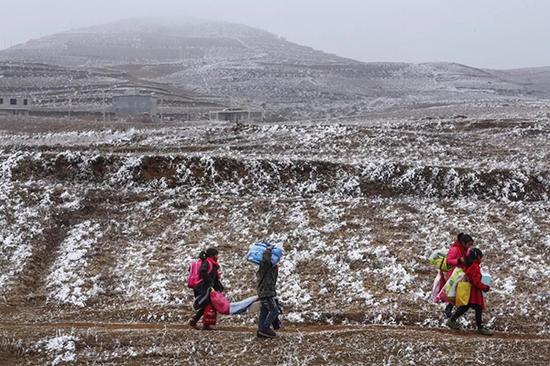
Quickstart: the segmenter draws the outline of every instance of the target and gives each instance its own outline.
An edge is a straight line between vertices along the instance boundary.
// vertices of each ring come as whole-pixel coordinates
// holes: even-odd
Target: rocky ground
[[[550,326],[548,322],[550,229],[549,108],[543,103],[508,106],[470,106],[460,110],[428,109],[349,119],[262,124],[238,126],[222,123],[172,123],[168,125],[123,125],[61,120],[0,120],[0,363],[13,364],[247,364],[437,364],[444,362],[475,364],[547,364]],[[249,245],[259,239],[285,246],[286,254],[281,266],[279,296],[285,311],[285,329],[275,341],[262,341],[254,338],[254,314],[221,318],[219,332],[200,332],[186,328],[192,296],[184,283],[187,266],[200,249],[214,245],[220,249],[224,284],[231,299],[241,299],[254,293],[254,267],[243,259]],[[495,279],[484,318],[497,335],[484,339],[473,332],[473,313],[464,319],[462,333],[445,329],[441,306],[429,301],[435,271],[426,260],[434,249],[449,246],[458,231],[469,231],[485,254],[483,266]]]

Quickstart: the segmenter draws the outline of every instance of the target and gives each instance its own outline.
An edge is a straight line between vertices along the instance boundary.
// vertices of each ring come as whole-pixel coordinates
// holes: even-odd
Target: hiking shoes
[[[198,330],[199,328],[197,324],[197,323],[198,322],[193,319],[192,318],[189,322],[189,326],[191,326],[193,328]]]
[[[259,337],[272,338],[276,337],[276,333],[272,330],[271,329],[267,329],[263,330],[261,329],[257,331],[257,336]]]
[[[451,306],[447,306],[444,310],[444,314],[446,318],[450,319],[452,317],[453,307]]]
[[[478,329],[478,333],[485,336],[492,336],[494,334],[490,329],[483,327]]]
[[[452,329],[456,330],[460,329],[460,328],[459,324],[451,319],[449,319],[446,323],[447,326]]]
[[[203,325],[203,330],[209,331],[214,330],[216,329],[212,326],[208,325]]]

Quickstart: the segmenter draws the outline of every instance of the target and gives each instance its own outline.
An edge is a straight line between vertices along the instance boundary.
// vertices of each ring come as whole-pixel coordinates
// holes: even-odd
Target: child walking
[[[195,301],[194,306],[196,312],[195,316],[189,321],[189,325],[198,330],[198,322],[202,316],[203,319],[203,330],[213,330],[212,326],[216,326],[216,313],[210,302],[210,289],[213,288],[217,291],[224,291],[224,287],[220,280],[220,266],[218,262],[218,250],[214,248],[208,248],[205,252],[201,252],[200,257],[202,263],[199,272],[202,281],[194,290]]]
[[[468,305],[462,306],[458,308],[448,321],[447,324],[451,329],[459,329],[459,325],[456,320],[471,308],[475,310],[475,316],[478,333],[483,335],[490,336],[494,333],[489,329],[483,326],[482,319],[482,312],[484,308],[484,300],[482,292],[488,292],[491,288],[481,282],[481,273],[479,265],[483,255],[480,249],[476,248],[471,248],[464,259],[465,275],[472,286],[471,287],[470,297]]]
[[[273,266],[271,259],[273,246],[269,246],[264,252],[257,273],[257,291],[261,305],[259,317],[257,336],[260,337],[272,338],[276,336],[276,333],[270,328],[273,325],[278,328],[277,318],[279,314],[278,306],[276,298],[276,284],[278,276],[278,265]]]
[[[456,267],[464,268],[465,258],[467,254],[469,249],[473,246],[473,239],[469,234],[459,233],[455,241],[449,250],[447,256],[447,261],[446,261],[448,269],[447,271],[445,280],[448,280],[451,275]],[[445,308],[444,312],[446,317],[451,318],[454,305],[452,302],[449,302]],[[441,283],[441,287],[443,287],[444,283]]]

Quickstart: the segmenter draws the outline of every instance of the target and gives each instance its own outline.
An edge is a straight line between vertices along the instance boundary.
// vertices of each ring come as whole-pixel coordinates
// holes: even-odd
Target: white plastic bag
[[[440,292],[441,275],[438,273],[435,278],[433,283],[432,292],[432,299],[434,303],[436,303],[440,302],[440,299],[438,298],[439,290]]]
[[[492,282],[492,278],[490,274],[486,272],[482,272],[481,282],[486,285],[489,286],[491,286]],[[487,292],[482,292],[482,294],[484,298],[485,299],[487,295]]]

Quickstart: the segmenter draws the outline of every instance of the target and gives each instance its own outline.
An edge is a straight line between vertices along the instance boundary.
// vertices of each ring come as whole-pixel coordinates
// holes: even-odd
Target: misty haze
[[[550,28],[546,19],[550,6],[533,0],[446,3],[438,1],[286,1],[266,5],[247,0],[232,1],[78,2],[63,0],[44,3],[33,0],[2,12],[0,47],[0,365],[387,365],[461,363],[491,365],[546,365],[550,357],[550,258],[550,53],[545,44]]]

